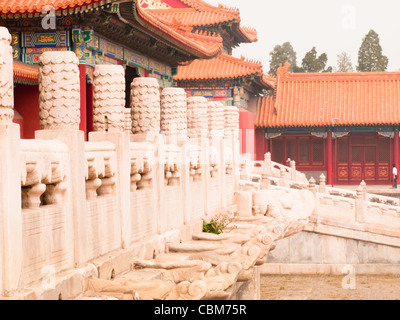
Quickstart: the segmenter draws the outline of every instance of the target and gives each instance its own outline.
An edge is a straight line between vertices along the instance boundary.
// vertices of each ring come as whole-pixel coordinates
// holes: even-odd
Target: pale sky
[[[400,0],[382,0],[378,1],[366,0],[281,0],[277,1],[265,0],[204,0],[213,5],[222,4],[229,7],[240,8],[242,25],[255,28],[258,32],[259,42],[251,44],[243,44],[235,50],[233,55],[238,57],[242,55],[250,59],[260,60],[263,64],[265,73],[269,71],[270,53],[275,45],[290,42],[297,54],[297,64],[301,66],[301,62],[305,54],[315,46],[318,54],[327,53],[329,59],[327,65],[335,67],[337,63],[337,55],[344,51],[350,55],[354,70],[357,64],[358,51],[365,35],[372,29],[378,33],[383,53],[389,60],[388,71],[400,71]]]

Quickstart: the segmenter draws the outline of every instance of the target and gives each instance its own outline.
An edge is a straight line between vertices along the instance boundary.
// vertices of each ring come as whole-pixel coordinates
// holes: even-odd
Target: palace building
[[[288,64],[278,69],[274,96],[259,98],[257,105],[256,126],[258,131],[257,144],[257,157],[260,161],[266,152],[270,152],[274,161],[286,164],[288,159],[295,160],[297,169],[317,178],[322,173],[326,174],[328,185],[357,184],[364,180],[367,184],[390,184],[393,164],[398,168],[400,159],[399,142],[400,114],[398,110],[400,99],[400,72],[345,73],[312,73],[296,74],[288,73]]]
[[[186,1],[192,8],[181,8],[152,10],[153,14],[167,22],[183,26],[197,32],[206,32],[220,35],[223,40],[223,53],[212,59],[198,59],[179,66],[178,71],[174,78],[179,87],[185,88],[189,96],[203,96],[210,100],[219,101],[226,106],[238,106],[240,113],[241,153],[255,154],[255,125],[256,103],[258,98],[263,91],[273,88],[275,83],[274,79],[263,73],[263,68],[261,62],[250,60],[243,57],[239,58],[232,56],[232,49],[243,43],[253,43],[257,41],[257,31],[241,25],[240,13],[237,9],[220,6],[216,7],[199,0]]]
[[[151,12],[163,8],[173,7],[190,8],[190,4],[198,1],[181,0],[158,0],[154,1],[144,0],[119,1],[109,0],[64,1],[52,0],[26,1],[22,0],[0,0],[0,26],[7,27],[12,35],[12,41],[14,62],[15,122],[20,124],[22,138],[33,138],[35,131],[40,129],[39,112],[38,61],[41,54],[46,51],[74,51],[80,60],[81,123],[80,129],[86,133],[93,131],[93,73],[95,65],[102,64],[123,65],[125,69],[127,106],[129,106],[130,84],[135,77],[150,77],[159,79],[160,88],[171,87],[178,64],[196,59],[208,59],[219,55],[223,49],[223,41],[220,36],[209,32],[193,32],[190,28],[168,22]],[[54,23],[56,29],[51,29]]]

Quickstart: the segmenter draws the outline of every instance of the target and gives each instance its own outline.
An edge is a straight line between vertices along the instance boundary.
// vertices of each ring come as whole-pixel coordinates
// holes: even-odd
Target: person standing
[[[397,189],[397,188],[398,172],[395,164],[393,164],[392,176],[393,182],[393,187]]]

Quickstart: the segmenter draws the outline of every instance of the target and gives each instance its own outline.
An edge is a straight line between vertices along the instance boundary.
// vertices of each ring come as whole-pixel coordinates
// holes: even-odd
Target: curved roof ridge
[[[223,41],[221,37],[217,35],[196,34],[191,32],[188,28],[180,28],[179,24],[166,23],[166,21],[161,20],[150,12],[153,10],[146,10],[137,5],[135,5],[137,13],[146,24],[150,25],[152,29],[154,28],[160,32],[165,36],[168,36],[179,42],[181,47],[183,45],[194,50],[204,58],[211,58],[220,53],[223,47]],[[199,41],[187,41],[190,38]]]
[[[187,65],[178,67],[178,73],[174,78],[177,80],[195,80],[218,79],[229,79],[253,75],[259,76],[261,78],[261,82],[266,86],[270,87],[273,82],[266,77],[264,82],[264,76],[262,63],[259,61],[248,59],[244,57],[238,58],[223,53],[218,56],[209,60],[196,60]]]
[[[235,28],[242,42],[250,43],[258,41],[258,36],[257,31],[253,28],[242,26],[241,24],[240,10],[237,8],[225,6],[221,4],[214,6],[200,0],[180,0],[184,3],[191,7],[189,8],[179,8],[157,9],[144,9],[156,16],[171,20],[175,18],[183,24],[196,27],[202,27],[215,25],[232,22],[235,24]]]

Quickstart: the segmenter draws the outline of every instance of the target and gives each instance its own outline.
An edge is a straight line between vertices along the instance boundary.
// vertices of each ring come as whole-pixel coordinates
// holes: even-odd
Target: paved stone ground
[[[343,289],[342,283],[349,285],[352,283],[345,281],[344,276],[302,275],[261,275],[261,285],[260,289],[261,295],[261,300],[400,300],[400,275],[381,276],[356,276],[354,281],[355,285],[355,290]]]

